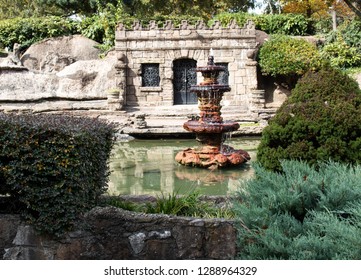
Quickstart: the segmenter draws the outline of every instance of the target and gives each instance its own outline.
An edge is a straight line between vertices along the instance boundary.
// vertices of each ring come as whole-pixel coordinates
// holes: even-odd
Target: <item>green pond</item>
[[[170,193],[186,194],[192,191],[196,190],[205,195],[226,195],[231,194],[238,189],[242,180],[249,178],[254,174],[250,163],[255,160],[257,147],[259,143],[259,138],[233,138],[228,140],[224,143],[236,149],[242,149],[247,151],[253,159],[241,166],[236,168],[212,170],[188,167],[178,164],[175,160],[175,155],[180,151],[189,147],[197,147],[198,143],[193,139],[179,139],[135,140],[127,142],[118,142],[115,146],[111,157],[110,166],[111,171],[110,180],[108,186],[108,192],[113,195],[127,194],[128,195],[153,195],[157,196]]]

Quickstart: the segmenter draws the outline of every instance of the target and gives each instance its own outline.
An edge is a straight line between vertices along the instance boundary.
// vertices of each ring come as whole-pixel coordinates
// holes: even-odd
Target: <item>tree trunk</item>
[[[344,1],[349,7],[357,16],[361,18],[361,1],[359,0],[353,0],[355,1],[348,0],[344,0]]]

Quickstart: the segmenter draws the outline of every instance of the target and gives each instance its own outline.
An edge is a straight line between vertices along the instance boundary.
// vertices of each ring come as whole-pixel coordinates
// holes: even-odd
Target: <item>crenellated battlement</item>
[[[227,27],[222,27],[220,21],[215,21],[212,26],[208,26],[202,21],[197,21],[194,25],[189,23],[186,19],[182,21],[177,28],[171,20],[166,21],[162,27],[158,26],[155,20],[150,21],[145,28],[139,20],[135,20],[131,29],[127,29],[122,22],[117,26],[116,33],[116,40],[123,40],[131,38],[146,39],[163,38],[169,40],[173,38],[179,39],[181,37],[185,38],[185,39],[194,37],[195,38],[201,37],[206,38],[225,38],[229,37],[236,38],[240,38],[255,37],[255,24],[249,19],[242,28],[233,19]]]

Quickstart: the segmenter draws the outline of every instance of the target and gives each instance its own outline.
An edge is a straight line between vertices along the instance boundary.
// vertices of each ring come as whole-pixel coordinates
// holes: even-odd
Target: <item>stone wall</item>
[[[112,207],[99,208],[95,208],[85,215],[84,219],[79,222],[76,229],[68,234],[62,240],[55,240],[43,235],[38,235],[31,226],[22,224],[17,216],[5,215],[0,215],[0,248],[4,259],[39,259],[94,260],[109,259],[117,260],[126,259],[232,259],[237,255],[236,236],[236,231],[234,227],[234,222],[222,219],[201,219],[163,215],[148,215],[131,212]]]
[[[173,66],[176,59],[191,59],[196,61],[198,66],[206,66],[211,47],[213,50],[215,63],[224,63],[228,64],[230,92],[225,93],[223,100],[224,106],[233,105],[238,106],[239,110],[249,111],[254,100],[253,91],[258,88],[257,73],[257,64],[254,56],[257,47],[255,26],[252,21],[248,21],[242,29],[234,21],[227,27],[222,27],[218,21],[211,27],[207,27],[202,21],[193,26],[184,21],[179,27],[175,27],[171,21],[167,21],[164,27],[160,28],[156,25],[155,21],[151,21],[148,27],[143,27],[137,20],[130,31],[121,24],[117,27],[115,48],[119,58],[118,84],[122,92],[124,103],[129,106],[174,106],[174,96],[173,83],[174,71]],[[158,87],[142,87],[142,66],[146,63],[159,64],[159,74],[160,82]],[[202,80],[200,72],[198,74],[198,82]]]
[[[20,219],[18,215],[0,214],[0,255],[4,254],[6,248],[10,248],[12,246],[12,242],[16,235],[18,228],[20,224]]]

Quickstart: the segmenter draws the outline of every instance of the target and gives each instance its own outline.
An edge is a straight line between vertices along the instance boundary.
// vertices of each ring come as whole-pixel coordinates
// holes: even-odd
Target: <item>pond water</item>
[[[249,178],[254,174],[250,163],[256,159],[256,150],[259,143],[259,138],[233,138],[224,143],[233,147],[233,148],[246,150],[253,159],[240,167],[228,169],[224,169],[212,170],[188,167],[178,164],[175,160],[175,155],[180,151],[189,147],[197,147],[198,143],[193,139],[139,140],[135,140],[128,142],[118,142],[115,146],[111,157],[110,166],[111,172],[108,190],[108,194],[117,195],[125,194],[132,195],[150,195],[159,196],[163,194],[167,195],[172,193],[185,194],[190,192],[196,190],[205,195],[226,195],[231,194],[238,189],[241,183],[241,179],[245,179]]]

